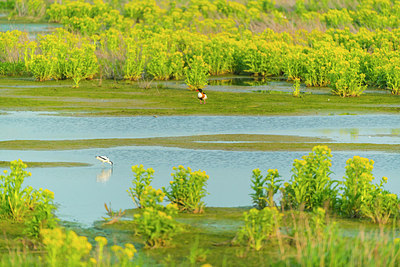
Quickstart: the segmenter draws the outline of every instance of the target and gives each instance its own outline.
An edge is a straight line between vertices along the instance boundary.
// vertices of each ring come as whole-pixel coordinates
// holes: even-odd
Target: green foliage
[[[91,44],[89,39],[79,37],[67,32],[67,31],[60,29],[53,34],[38,36],[39,42],[37,50],[38,52],[33,55],[27,52],[27,56],[28,62],[27,66],[37,80],[42,81],[54,79],[62,79],[69,78],[73,79],[75,88],[79,86],[79,82],[83,79],[92,79],[96,73],[98,68],[97,59],[95,55],[95,46]]]
[[[206,42],[204,47],[203,56],[205,63],[209,66],[210,70],[209,70],[211,75],[220,75],[233,72],[234,59],[233,58],[235,46],[234,41],[228,36],[217,36]]]
[[[340,59],[330,72],[331,76],[330,80],[331,80],[330,86],[332,87],[332,93],[344,97],[351,97],[360,96],[366,88],[364,84],[365,80],[365,74],[360,73],[360,63],[357,57],[347,59],[346,58],[340,58]]]
[[[369,231],[361,230],[354,236],[346,236],[345,232],[340,228],[340,224],[333,224],[324,227],[319,235],[306,234],[298,237],[292,242],[296,244],[295,251],[296,257],[287,257],[283,254],[279,255],[284,258],[281,265],[296,266],[367,266],[380,266],[397,265],[400,261],[398,252],[400,248],[399,240],[393,238],[392,233],[378,233],[375,231]]]
[[[281,223],[282,217],[277,208],[273,207],[265,207],[263,210],[252,209],[248,212],[244,212],[244,221],[245,225],[239,229],[236,237],[239,244],[244,243],[249,247],[257,251],[262,249],[265,245],[265,243],[268,239],[277,234]]]
[[[400,57],[395,53],[391,53],[387,55],[389,59],[382,62],[381,62],[383,70],[383,76],[384,74],[386,79],[385,79],[387,86],[388,89],[391,90],[392,94],[396,95],[400,95],[400,69],[399,65],[400,61]],[[387,63],[384,65],[382,64]]]
[[[109,266],[113,264],[120,266],[131,266],[130,262],[133,258],[136,251],[135,247],[131,244],[126,244],[122,247],[117,245],[112,246],[110,251],[105,249],[108,242],[106,238],[99,236],[95,237],[96,247],[96,251],[92,250],[93,246],[88,240],[86,236],[80,236],[71,230],[65,230],[61,228],[56,228],[54,229],[44,229],[40,231],[41,238],[46,252],[44,256],[44,262],[49,266]]]
[[[327,26],[332,27],[336,27],[334,28],[341,27],[351,25],[353,21],[351,14],[352,12],[345,9],[338,10],[334,9],[330,9],[330,10],[322,15],[322,19],[326,24]]]
[[[10,172],[7,176],[8,171],[4,170],[4,175],[0,175],[0,218],[9,219],[16,221],[25,221],[25,234],[32,236],[37,237],[41,229],[46,228],[54,228],[57,224],[57,220],[53,214],[55,207],[53,202],[54,198],[54,193],[46,189],[35,190],[31,186],[25,187],[22,186],[25,179],[31,175],[31,173],[24,170],[27,166],[20,160],[10,162]]]
[[[281,185],[282,179],[278,179],[281,177],[278,172],[275,168],[274,170],[270,169],[267,172],[267,176],[263,177],[259,169],[254,169],[251,181],[252,184],[251,187],[253,189],[254,193],[251,194],[253,205],[258,209],[262,209],[267,206],[272,207],[276,206],[274,199],[274,195],[279,191]]]
[[[8,75],[6,76],[20,75],[24,74],[25,70],[25,66],[23,62],[12,63],[8,62],[0,62],[0,75]]]
[[[25,228],[24,233],[30,236],[37,237],[39,236],[41,229],[51,229],[55,228],[58,224],[58,219],[54,216],[54,212],[56,208],[54,201],[54,193],[46,189],[40,189],[40,190],[33,192],[31,196],[32,200],[36,204],[32,212],[27,218],[25,222]]]
[[[346,162],[346,174],[341,190],[343,191],[340,205],[341,211],[345,216],[358,218],[363,217],[369,217],[373,222],[381,224],[386,224],[392,216],[397,216],[399,212],[399,200],[397,196],[388,192],[388,191],[383,190],[383,184],[387,182],[387,178],[383,177],[380,184],[373,184],[374,177],[372,173],[374,161],[363,157],[355,156]]]
[[[177,206],[173,204],[169,204],[165,207],[160,206],[162,205],[157,205],[153,207],[148,207],[144,208],[140,214],[135,214],[134,219],[135,217],[136,232],[144,238],[146,247],[150,248],[163,247],[169,245],[174,235],[178,234],[182,230],[179,224],[174,220],[173,216],[177,214],[178,210]]]
[[[298,78],[294,79],[293,92],[293,96],[296,97],[300,97],[300,80],[301,79]]]
[[[137,21],[137,22],[141,21],[145,21],[149,22],[153,21],[164,12],[163,11],[162,9],[158,7],[155,0],[136,0],[138,1],[133,1],[129,2],[124,5],[124,10],[123,12],[125,16],[133,19]]]
[[[287,207],[303,210],[312,210],[318,207],[334,207],[337,200],[337,182],[330,179],[331,172],[330,170],[331,164],[331,150],[326,146],[315,146],[312,151],[308,156],[303,156],[301,160],[295,159],[292,170],[293,174],[289,183],[285,183],[285,187],[283,191],[283,204]]]
[[[16,0],[15,3],[15,8],[14,12],[17,16],[22,17],[29,17],[37,19],[40,19],[44,17],[46,10],[46,4],[44,0]]]
[[[94,45],[85,44],[80,47],[75,47],[70,50],[68,54],[68,58],[66,59],[65,68],[65,77],[70,78],[74,81],[74,87],[79,87],[80,80],[87,79],[92,79],[97,72],[98,67],[97,62],[97,58],[94,53],[95,49]]]
[[[304,47],[300,46],[291,46],[289,47],[288,48],[288,52],[286,56],[284,57],[283,64],[282,68],[284,73],[288,80],[294,80],[299,79],[304,76],[305,72],[304,62],[305,60],[305,52],[303,51]]]
[[[255,42],[251,44],[247,49],[244,60],[247,66],[246,72],[250,72],[257,76],[278,76],[281,74],[284,60],[283,57],[287,48],[287,44],[283,42],[279,41],[273,42],[269,42],[265,40],[260,39]]]
[[[209,68],[207,64],[203,60],[202,56],[198,56],[194,55],[193,58],[188,59],[188,65],[185,69],[185,81],[188,86],[190,90],[202,89],[203,88],[208,85]]]
[[[182,166],[178,166],[178,168],[174,167],[175,173],[172,174],[173,178],[168,188],[163,187],[163,191],[164,191],[168,199],[174,204],[176,204],[180,211],[196,213],[202,213],[204,208],[204,202],[201,200],[207,195],[207,191],[205,188],[207,181],[210,177],[203,171],[199,170],[194,172],[189,168],[191,167],[185,168]]]
[[[4,69],[5,74],[10,75],[16,75],[20,71],[19,67],[20,63],[22,63],[24,59],[24,53],[33,42],[29,42],[28,35],[26,32],[23,32],[15,30],[14,31],[0,32],[0,61],[2,64],[2,69]],[[16,72],[9,72],[14,71]]]
[[[20,160],[10,162],[10,166],[11,172],[6,176],[8,172],[7,170],[4,171],[4,175],[0,176],[0,216],[4,218],[10,218],[17,221],[21,221],[27,214],[29,210],[28,205],[35,204],[31,202],[31,195],[34,189],[31,187],[22,188],[23,181],[32,174],[24,170],[28,166]]]
[[[314,48],[308,51],[305,59],[304,66],[305,70],[304,79],[306,86],[325,86],[329,85],[331,81],[330,79],[333,66],[335,66],[338,60],[338,56],[342,54],[347,52],[347,51],[338,47],[333,46],[330,42],[321,41],[314,44]]]
[[[134,178],[132,182],[133,187],[130,187],[127,191],[132,200],[137,208],[142,208],[146,207],[146,205],[147,201],[145,199],[149,192],[148,191],[150,184],[153,179],[154,170],[152,168],[144,169],[143,165],[134,165],[136,166],[132,166],[132,170],[134,173]]]
[[[49,21],[62,23],[67,30],[74,32],[78,32],[84,35],[93,35],[111,27],[118,29],[124,28],[128,22],[123,20],[123,18],[119,11],[113,9],[107,4],[100,0],[95,1],[91,4],[81,0],[79,1],[66,1],[63,5],[56,2],[50,5],[47,14],[49,17]]]

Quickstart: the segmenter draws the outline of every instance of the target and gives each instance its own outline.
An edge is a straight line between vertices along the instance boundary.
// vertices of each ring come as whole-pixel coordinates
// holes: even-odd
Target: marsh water
[[[24,23],[13,21],[0,21],[0,32],[5,32],[10,31],[17,30],[28,33],[29,38],[34,39],[36,38],[38,34],[46,34],[50,33],[55,29],[61,27],[61,25],[52,23]],[[2,17],[0,14],[0,18]]]
[[[57,214],[61,219],[78,222],[88,226],[105,215],[104,203],[111,204],[113,209],[125,209],[134,207],[126,190],[131,186],[132,175],[131,166],[142,163],[146,169],[151,167],[155,169],[154,187],[167,186],[171,179],[172,167],[180,165],[194,169],[205,170],[210,177],[207,188],[209,194],[205,199],[206,205],[223,207],[246,206],[251,205],[250,192],[250,180],[253,169],[259,168],[265,173],[268,168],[277,168],[285,180],[290,179],[293,160],[310,152],[256,152],[182,149],[158,147],[137,147],[133,146],[101,149],[92,149],[53,151],[32,151],[4,150],[0,151],[0,160],[7,161],[15,160],[47,162],[60,161],[89,163],[88,167],[31,168],[32,177],[27,178],[26,184],[38,188],[47,188],[55,192],[55,200],[59,206]],[[144,137],[239,133],[254,134],[270,134],[326,137],[331,138],[332,142],[360,142],[396,144],[400,143],[400,115],[328,116],[291,116],[277,117],[237,116],[232,117],[220,116],[168,116],[154,117],[150,116],[130,117],[72,117],[56,116],[51,113],[19,112],[10,112],[0,116],[0,140],[49,140],[111,138],[137,138]],[[380,179],[383,175],[390,178],[386,188],[395,193],[400,194],[400,158],[398,153],[366,152],[359,151],[347,152],[333,152],[332,178],[340,180],[344,174],[345,163],[348,158],[358,155],[375,160],[374,176]],[[106,155],[114,162],[114,166],[104,165],[95,159],[95,155]]]
[[[272,79],[262,79],[250,76],[236,75],[238,76],[218,76],[210,77],[205,91],[236,92],[257,92],[273,94],[293,94],[294,86],[293,82],[288,82],[284,77]],[[331,94],[331,89],[328,87],[307,87],[302,83],[299,89],[302,94],[323,94],[327,95]],[[156,81],[155,83],[159,86],[177,88],[186,89],[187,85],[182,81],[175,81]],[[386,90],[377,88],[368,88],[363,92],[366,94],[391,94],[390,90]]]

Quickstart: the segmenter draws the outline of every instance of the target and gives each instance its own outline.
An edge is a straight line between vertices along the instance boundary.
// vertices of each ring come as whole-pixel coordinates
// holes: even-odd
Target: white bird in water
[[[110,160],[107,156],[96,156],[96,159],[100,160],[102,163],[107,163],[111,165],[112,166],[113,166],[113,162],[111,161]]]

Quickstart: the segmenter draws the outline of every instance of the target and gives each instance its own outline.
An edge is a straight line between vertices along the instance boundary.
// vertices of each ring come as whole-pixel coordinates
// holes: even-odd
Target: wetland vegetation
[[[0,107],[2,114],[12,111],[40,111],[72,116],[136,116],[241,115],[255,116],[385,114],[397,114],[399,110],[398,97],[400,90],[399,45],[400,3],[392,0],[300,1],[246,0],[108,1],[69,1],[62,3],[39,0],[8,0],[0,3],[6,15],[0,21],[6,24],[6,18],[21,22],[59,23],[62,27],[49,33],[31,35],[23,31],[0,32]],[[105,204],[105,219],[88,228],[58,220],[54,214],[56,206],[54,193],[47,189],[36,189],[23,183],[30,175],[22,161],[0,162],[0,166],[6,169],[0,177],[0,226],[3,236],[0,240],[0,266],[177,266],[260,266],[264,265],[291,266],[398,266],[400,260],[399,217],[399,197],[385,187],[388,177],[377,179],[373,176],[373,160],[356,156],[347,161],[342,182],[333,178],[330,148],[336,151],[377,151],[398,153],[400,145],[362,142],[336,142],[327,138],[272,134],[223,134],[164,137],[68,139],[58,140],[1,140],[1,151],[57,150],[76,150],[122,146],[158,146],[205,150],[253,151],[313,151],[293,163],[290,179],[283,180],[277,169],[269,169],[264,175],[259,168],[249,174],[253,207],[235,207],[229,208],[207,207],[203,200],[207,193],[208,173],[181,166],[175,167],[171,182],[160,189],[152,188],[154,169],[133,165],[132,187],[126,188],[135,208],[130,210],[115,210]],[[251,92],[207,90],[211,78],[253,77],[260,85],[270,80],[287,82],[285,92],[255,87]],[[85,167],[88,163],[70,162],[43,162],[29,161],[28,167]],[[206,105],[199,105],[194,90],[205,87],[209,98]],[[305,93],[304,88],[319,87],[320,93]]]

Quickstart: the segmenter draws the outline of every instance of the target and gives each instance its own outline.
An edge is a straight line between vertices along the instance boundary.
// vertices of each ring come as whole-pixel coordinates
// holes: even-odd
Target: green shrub
[[[276,206],[274,199],[274,195],[279,191],[281,185],[282,179],[278,179],[281,177],[276,169],[269,169],[267,174],[264,178],[259,169],[254,169],[251,181],[252,183],[251,188],[253,189],[254,193],[251,194],[253,205],[258,209],[262,209],[267,206],[271,207]]]
[[[174,167],[175,173],[172,174],[173,178],[168,188],[163,187],[163,191],[164,191],[167,197],[172,203],[177,205],[180,211],[196,213],[202,213],[204,208],[204,203],[201,199],[207,195],[207,191],[205,188],[207,181],[210,177],[203,171],[199,170],[194,172],[188,167],[187,169],[182,166],[178,166],[178,168]]]
[[[365,217],[370,218],[373,222],[381,224],[386,224],[390,218],[399,214],[399,200],[397,196],[387,191],[383,190],[383,186],[387,181],[386,177],[382,177],[380,184],[373,184],[374,177],[372,173],[374,161],[363,157],[355,156],[346,162],[346,175],[344,178],[343,186],[341,187],[342,195],[340,206],[341,211],[345,216],[355,218]]]
[[[332,69],[330,73],[330,86],[332,89],[332,93],[344,97],[353,97],[360,96],[366,88],[365,81],[365,74],[360,72],[360,62],[358,58],[350,58],[341,58],[337,63]]]
[[[336,188],[338,185],[337,181],[333,181],[330,177],[331,173],[330,169],[331,165],[331,150],[326,146],[315,146],[312,151],[308,156],[303,156],[301,160],[295,159],[292,170],[293,175],[289,183],[285,183],[285,187],[283,191],[283,204],[285,207],[303,210],[312,210],[318,207],[335,207],[337,200],[338,191]]]
[[[146,202],[145,198],[149,193],[149,188],[150,184],[153,179],[154,170],[152,168],[144,169],[143,165],[134,165],[136,166],[132,166],[132,170],[134,173],[134,178],[132,182],[133,187],[130,187],[127,191],[132,200],[137,208],[142,208],[146,207]]]
[[[0,218],[5,219],[10,219],[16,221],[25,221],[25,233],[31,236],[37,236],[42,228],[53,228],[57,225],[57,220],[54,215],[55,206],[53,202],[54,198],[54,193],[46,189],[36,190],[30,186],[26,187],[22,186],[25,179],[31,175],[31,173],[24,170],[27,166],[20,160],[10,162],[10,172],[7,176],[8,171],[4,170],[4,175],[0,175]]]
[[[65,77],[70,78],[74,81],[74,87],[79,87],[80,80],[88,79],[92,79],[98,70],[97,58],[94,53],[95,49],[94,45],[83,44],[82,47],[76,47],[72,49],[68,52],[68,57],[65,64]]]
[[[145,242],[145,246],[150,248],[163,247],[169,245],[173,237],[177,234],[182,230],[179,223],[176,222],[173,216],[177,214],[178,209],[176,205],[170,204],[165,207],[159,205],[152,207],[147,207],[143,209],[140,214],[135,214],[134,219],[135,217],[136,232],[144,238]]]
[[[189,59],[188,61],[188,65],[185,69],[185,81],[188,86],[191,90],[201,89],[208,85],[208,81],[209,71],[209,67],[204,61],[202,56],[198,56],[194,55],[193,58]]]

